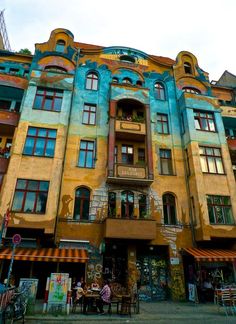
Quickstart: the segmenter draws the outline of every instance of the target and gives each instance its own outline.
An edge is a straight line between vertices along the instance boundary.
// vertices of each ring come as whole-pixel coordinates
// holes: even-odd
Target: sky
[[[74,41],[104,46],[124,46],[142,51],[148,54],[159,56],[165,56],[175,60],[179,52],[185,50],[190,52],[196,56],[200,67],[209,74],[210,80],[218,80],[225,70],[236,75],[236,30],[235,26],[236,0],[103,0],[0,0],[0,10],[5,9],[4,14],[8,36],[12,50],[17,51],[23,48],[29,48],[33,53],[35,43],[41,43],[47,41],[52,30],[56,28],[67,28],[74,34]]]

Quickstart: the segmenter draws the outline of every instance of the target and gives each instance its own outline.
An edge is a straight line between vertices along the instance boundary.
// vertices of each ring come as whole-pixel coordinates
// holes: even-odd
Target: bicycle
[[[4,311],[3,322],[3,324],[11,324],[16,321],[21,320],[23,324],[25,323],[25,315],[26,311],[27,301],[24,297],[24,293],[22,292],[15,292],[12,297],[10,301],[7,305]]]

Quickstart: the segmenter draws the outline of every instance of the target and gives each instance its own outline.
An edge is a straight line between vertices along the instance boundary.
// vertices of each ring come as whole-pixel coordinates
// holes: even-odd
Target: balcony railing
[[[0,110],[0,124],[8,125],[11,126],[15,126],[15,128],[18,124],[20,115],[18,112],[5,110]]]

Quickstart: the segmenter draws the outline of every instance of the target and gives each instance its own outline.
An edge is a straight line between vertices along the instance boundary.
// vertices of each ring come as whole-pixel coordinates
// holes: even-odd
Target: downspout
[[[77,56],[75,70],[74,80],[73,82],[71,99],[69,111],[68,124],[66,135],[65,147],[63,156],[62,169],[60,179],[60,184],[58,197],[57,202],[57,206],[56,219],[54,231],[54,242],[55,246],[57,244],[56,240],[57,236],[57,232],[59,220],[59,212],[61,193],[61,188],[64,171],[66,152],[66,151],[68,140],[69,129],[71,120],[71,113],[73,105],[75,88],[75,85],[77,73],[78,63],[80,54],[80,50],[78,47]]]

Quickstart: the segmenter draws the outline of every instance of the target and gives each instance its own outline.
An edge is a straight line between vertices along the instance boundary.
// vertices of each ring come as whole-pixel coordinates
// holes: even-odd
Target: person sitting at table
[[[100,297],[97,301],[97,305],[96,305],[99,310],[100,314],[105,314],[105,313],[103,308],[104,304],[110,305],[111,301],[111,290],[110,285],[108,280],[105,280],[104,283],[104,285],[102,289],[99,294],[100,296]]]
[[[94,278],[94,282],[91,283],[91,288],[92,290],[96,290],[96,291],[100,290],[100,288],[97,278]]]
[[[77,304],[81,304],[82,306],[83,302],[83,297],[85,294],[85,290],[82,288],[80,283],[77,283],[77,286],[75,288],[76,292],[75,294],[75,298],[73,302],[73,307],[72,312],[75,312],[76,306]]]

